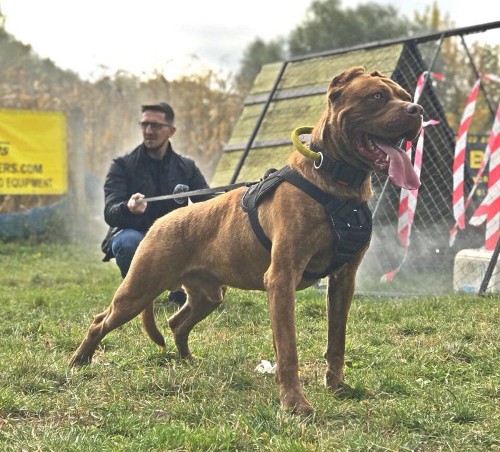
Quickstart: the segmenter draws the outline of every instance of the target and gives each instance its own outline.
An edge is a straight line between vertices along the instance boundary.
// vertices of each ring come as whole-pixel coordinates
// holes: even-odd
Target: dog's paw
[[[308,416],[312,416],[314,412],[314,409],[310,403],[305,397],[300,390],[299,392],[289,392],[281,397],[281,405],[283,409],[290,413],[295,415]]]
[[[292,404],[282,404],[282,408],[288,412],[293,415],[298,415],[304,417],[311,417],[314,413],[314,409],[310,403],[305,399],[303,401]]]
[[[86,356],[82,354],[75,353],[70,359],[69,363],[69,367],[74,368],[76,368],[81,367],[90,363],[92,359],[92,356]]]
[[[331,391],[335,392],[341,390],[345,385],[344,381],[343,380],[343,374],[341,371],[340,373],[329,370],[328,369],[325,375],[325,386]]]

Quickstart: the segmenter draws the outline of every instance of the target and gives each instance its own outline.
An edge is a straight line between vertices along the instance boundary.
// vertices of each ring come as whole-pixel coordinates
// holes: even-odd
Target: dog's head
[[[413,140],[421,130],[423,109],[420,105],[412,103],[410,94],[394,81],[378,72],[366,73],[362,67],[354,67],[333,78],[328,89],[328,107],[313,134],[312,140],[324,149],[332,152],[332,156],[364,169],[371,169],[387,173],[395,185],[410,189],[418,188],[420,182],[406,154],[399,146],[402,140]]]

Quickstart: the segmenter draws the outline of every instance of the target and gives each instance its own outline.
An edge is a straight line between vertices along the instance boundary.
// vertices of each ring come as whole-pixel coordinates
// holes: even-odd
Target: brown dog
[[[109,307],[95,318],[80,346],[71,359],[71,365],[77,366],[89,363],[98,344],[105,335],[141,313],[144,327],[151,339],[163,347],[165,342],[155,323],[152,305],[156,297],[166,290],[174,290],[183,285],[188,295],[187,303],[168,320],[180,357],[189,357],[188,337],[191,329],[222,303],[225,286],[267,291],[277,365],[276,376],[282,406],[295,412],[309,414],[313,408],[304,395],[299,382],[294,312],[295,308],[295,291],[311,286],[320,275],[328,275],[327,306],[328,330],[326,386],[335,391],[343,384],[345,337],[348,312],[354,291],[356,271],[368,246],[369,238],[344,261],[335,260],[341,248],[345,251],[349,246],[341,243],[342,234],[336,230],[323,205],[292,183],[285,181],[264,197],[257,210],[261,229],[272,245],[270,253],[262,244],[251,226],[248,215],[241,206],[245,188],[232,191],[206,202],[194,204],[168,214],[155,223],[138,248],[127,276],[118,289]],[[321,165],[296,151],[291,154],[288,164],[293,173],[304,179],[336,202],[363,203],[372,195],[370,178],[371,170],[379,170],[388,174],[393,183],[409,189],[418,188],[419,181],[406,154],[395,145],[402,139],[413,140],[421,129],[423,108],[412,103],[410,95],[396,83],[376,72],[367,75],[362,67],[354,67],[335,77],[329,86],[327,108],[311,134],[310,155],[328,160],[330,165]],[[358,208],[352,208],[352,215],[358,215]]]

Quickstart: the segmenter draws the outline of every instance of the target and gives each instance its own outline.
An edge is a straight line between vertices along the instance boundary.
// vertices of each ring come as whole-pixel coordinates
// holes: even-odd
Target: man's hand
[[[139,201],[146,196],[140,193],[137,193],[132,195],[127,204],[128,209],[134,214],[143,214],[146,209],[147,205],[147,202],[145,202]]]

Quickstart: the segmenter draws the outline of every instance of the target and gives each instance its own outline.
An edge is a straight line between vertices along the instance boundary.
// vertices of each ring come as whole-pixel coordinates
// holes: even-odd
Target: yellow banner
[[[32,111],[22,110],[0,110],[0,195],[11,194],[31,194],[35,195],[50,194],[64,194],[67,190],[66,119],[63,112]]]

